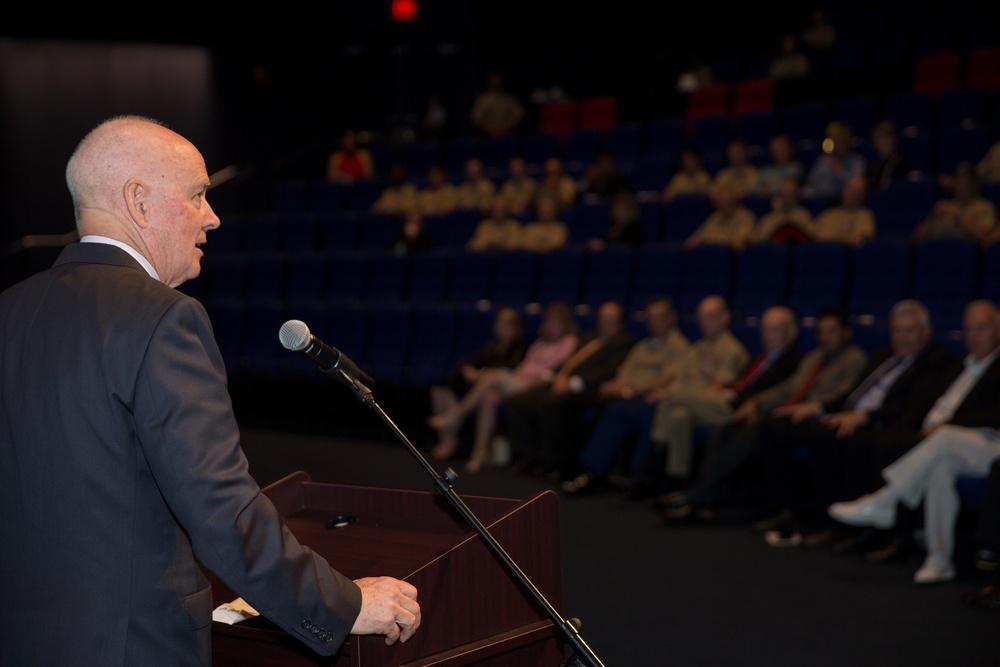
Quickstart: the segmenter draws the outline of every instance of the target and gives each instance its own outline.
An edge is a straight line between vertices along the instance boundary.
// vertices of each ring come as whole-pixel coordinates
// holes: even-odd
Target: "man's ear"
[[[125,183],[124,191],[125,201],[129,215],[140,228],[144,229],[149,225],[148,216],[150,212],[150,205],[148,200],[146,188],[141,180],[137,179],[131,179]]]

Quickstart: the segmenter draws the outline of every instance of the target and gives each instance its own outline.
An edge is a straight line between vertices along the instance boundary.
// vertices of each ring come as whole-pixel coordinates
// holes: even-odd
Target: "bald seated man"
[[[0,294],[0,329],[4,343],[0,368],[0,517],[7,536],[0,544],[0,571],[6,573],[0,603],[0,640],[6,665],[210,665],[212,596],[202,564],[262,614],[320,655],[335,654],[348,634],[384,634],[387,643],[409,640],[421,622],[417,591],[408,583],[385,577],[350,580],[297,541],[249,474],[226,385],[226,374],[207,314],[199,302],[172,288],[200,275],[201,247],[221,222],[205,198],[210,184],[203,157],[188,140],[151,119],[128,116],[105,120],[82,139],[65,169],[81,241],[65,248],[53,266]]]

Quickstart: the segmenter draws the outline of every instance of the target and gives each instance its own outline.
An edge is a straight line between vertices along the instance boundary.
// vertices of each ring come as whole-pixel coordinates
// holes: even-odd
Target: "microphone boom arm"
[[[443,475],[439,474],[379,405],[375,400],[372,391],[359,380],[346,373],[342,368],[335,368],[330,373],[339,373],[342,381],[358,400],[374,411],[380,419],[404,444],[409,452],[432,479],[435,486],[453,505],[472,526],[487,545],[549,616],[560,635],[573,650],[573,656],[560,667],[605,667],[579,633],[579,622],[575,619],[564,619],[496,540],[485,526],[457,494],[452,485],[459,476],[449,467]]]

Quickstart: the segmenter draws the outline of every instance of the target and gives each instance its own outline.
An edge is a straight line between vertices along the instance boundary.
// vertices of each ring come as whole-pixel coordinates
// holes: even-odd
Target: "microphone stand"
[[[410,453],[431,477],[435,486],[454,506],[473,527],[487,545],[497,556],[543,609],[552,621],[560,635],[573,650],[571,657],[559,667],[605,667],[601,661],[579,634],[580,622],[576,619],[564,619],[500,545],[483,524],[454,491],[452,484],[459,476],[449,467],[443,475],[439,475],[374,399],[372,392],[367,386],[338,367],[332,370],[335,378],[345,384],[357,399],[374,411],[383,422],[404,444]]]

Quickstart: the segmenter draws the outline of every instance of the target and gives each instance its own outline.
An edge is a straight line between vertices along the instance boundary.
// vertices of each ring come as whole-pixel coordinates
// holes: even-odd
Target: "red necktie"
[[[816,365],[810,374],[806,379],[789,397],[783,405],[794,405],[802,401],[815,381],[825,366],[826,361],[825,357]]]
[[[767,357],[766,354],[761,354],[754,360],[743,376],[731,384],[730,388],[737,392],[741,392],[747,388],[764,370],[764,363]]]

